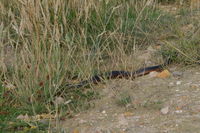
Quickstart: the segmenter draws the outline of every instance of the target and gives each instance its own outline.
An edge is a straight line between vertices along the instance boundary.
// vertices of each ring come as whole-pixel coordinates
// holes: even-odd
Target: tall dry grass
[[[87,78],[91,75],[100,71],[106,71],[112,69],[134,69],[137,63],[133,59],[137,50],[155,42],[155,34],[159,34],[155,31],[159,26],[159,20],[162,16],[161,12],[156,9],[156,4],[150,4],[145,0],[141,1],[133,0],[86,0],[82,1],[78,0],[13,0],[8,1],[0,0],[0,29],[1,65],[0,63],[2,81],[16,86],[13,93],[15,100],[23,105],[30,106],[30,102],[34,106],[46,106],[47,101],[54,101],[56,91],[67,82],[71,80],[74,75],[78,75],[79,79]],[[70,95],[67,95],[69,100]]]

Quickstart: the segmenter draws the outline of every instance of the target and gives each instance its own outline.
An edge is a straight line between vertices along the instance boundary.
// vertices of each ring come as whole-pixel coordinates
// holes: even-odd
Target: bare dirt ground
[[[132,81],[130,80],[118,80],[108,81],[104,87],[100,86],[96,86],[100,92],[101,98],[95,101],[95,107],[84,112],[79,113],[73,118],[67,120],[63,123],[63,127],[69,132],[92,133],[181,133],[196,133],[200,131],[200,72],[200,68],[196,67],[188,68],[185,70],[180,68],[176,68],[172,66],[171,69],[172,75],[169,77],[164,79],[152,77],[148,75],[143,77],[138,78]]]
[[[134,80],[117,80],[107,81],[105,85],[95,86],[93,88],[99,92],[101,98],[94,101],[94,107],[86,111],[80,113],[76,115],[72,118],[66,120],[62,122],[62,126],[67,132],[72,133],[199,133],[200,131],[200,70],[199,66],[188,67],[188,68],[180,66],[169,66],[168,70],[169,70],[171,75],[167,78],[157,78],[150,75],[140,77]],[[171,7],[175,10],[169,11],[173,14],[176,10],[176,7]],[[164,10],[170,8],[160,7]]]

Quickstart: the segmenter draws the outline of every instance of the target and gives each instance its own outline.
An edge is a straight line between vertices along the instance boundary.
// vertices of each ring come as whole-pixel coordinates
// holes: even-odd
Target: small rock
[[[182,82],[183,81],[178,81],[177,80],[176,85],[180,85]]]
[[[24,115],[21,115],[17,116],[16,120],[17,119],[28,121],[30,119],[28,115],[28,114]]]
[[[174,75],[172,76],[179,77],[183,75],[183,73],[178,71],[175,71],[171,73]]]
[[[163,114],[164,115],[168,114],[169,110],[169,107],[168,106],[163,108],[159,111]]]
[[[171,87],[169,86],[174,86],[174,82],[170,82],[168,86]]]
[[[64,103],[64,99],[61,97],[56,97],[55,101],[54,102],[54,103],[59,105]]]
[[[24,119],[24,115],[19,115],[19,117],[18,115],[16,119],[24,120],[22,119]]]
[[[175,113],[182,113],[184,111],[180,110],[176,110]]]
[[[107,112],[104,110],[101,112],[104,114]]]
[[[199,75],[200,75],[200,72],[197,72],[194,74]]]

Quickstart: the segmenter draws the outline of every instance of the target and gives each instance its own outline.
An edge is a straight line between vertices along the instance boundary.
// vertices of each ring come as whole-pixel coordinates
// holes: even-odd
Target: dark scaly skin
[[[76,84],[67,84],[66,87],[69,88],[78,88],[86,86],[90,84],[96,84],[106,79],[114,79],[118,78],[133,79],[137,77],[138,77],[148,74],[153,71],[155,71],[159,72],[163,70],[163,66],[165,66],[165,64],[161,65],[152,66],[148,67],[139,69],[138,70],[134,72],[124,71],[113,71],[107,72],[103,74],[97,75],[92,76],[90,79],[86,80],[84,80]]]

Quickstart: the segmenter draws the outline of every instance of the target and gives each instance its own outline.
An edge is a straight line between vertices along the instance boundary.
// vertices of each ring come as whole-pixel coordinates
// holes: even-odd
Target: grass
[[[129,93],[125,93],[120,95],[119,95],[117,99],[116,98],[116,103],[118,106],[122,106],[126,107],[127,105],[131,104],[132,100],[131,96],[129,95],[127,94]]]
[[[92,0],[82,1],[76,0],[72,1],[68,0],[64,1],[42,0],[28,2],[24,1],[10,1],[2,0],[0,3],[0,41],[1,53],[0,66],[1,84],[0,103],[1,107],[0,112],[7,111],[9,115],[0,115],[4,125],[8,124],[9,121],[16,120],[17,115],[26,113],[33,115],[44,113],[52,113],[60,112],[63,108],[67,113],[78,112],[92,106],[92,100],[100,97],[93,89],[71,90],[65,87],[65,92],[63,96],[65,102],[70,100],[71,102],[58,108],[51,102],[55,100],[57,92],[68,82],[77,82],[101,71],[108,71],[112,69],[123,69],[134,70],[138,62],[133,60],[138,50],[145,49],[150,45],[154,45],[160,40],[165,42],[165,44],[160,52],[163,57],[171,57],[174,62],[190,64],[199,61],[198,26],[197,20],[189,18],[195,14],[187,13],[190,11],[181,10],[178,15],[182,17],[177,19],[174,15],[167,14],[157,8],[157,5],[148,6],[144,0],[139,2],[136,0],[116,0],[102,1]],[[182,31],[181,27],[190,23],[194,24],[195,28],[191,33],[186,33]],[[129,98],[124,97],[121,102],[125,104]],[[72,80],[76,74],[77,80]],[[131,57],[130,62],[127,57]]]

